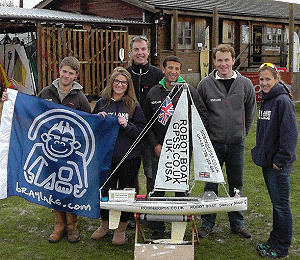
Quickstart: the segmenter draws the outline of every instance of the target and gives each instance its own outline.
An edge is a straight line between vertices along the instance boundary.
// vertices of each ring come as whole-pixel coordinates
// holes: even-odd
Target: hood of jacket
[[[72,85],[72,87],[70,91],[78,89],[76,90],[79,90],[83,89],[83,88],[79,83],[74,81]],[[52,82],[52,83],[57,89],[58,91],[59,89],[59,82],[60,78],[57,78],[57,79]]]
[[[278,83],[276,83],[270,90],[268,93],[263,93],[265,92],[261,91],[262,95],[262,100],[266,100],[271,99],[280,95],[284,94],[288,95],[288,93],[284,88],[282,84]]]

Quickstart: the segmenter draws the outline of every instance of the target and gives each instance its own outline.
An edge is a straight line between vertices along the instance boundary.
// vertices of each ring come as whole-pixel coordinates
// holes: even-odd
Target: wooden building
[[[129,35],[138,34],[147,34],[151,36],[151,58],[153,64],[160,65],[163,59],[169,55],[176,55],[180,57],[183,63],[183,73],[194,86],[212,67],[211,58],[209,54],[211,49],[219,43],[231,43],[235,48],[237,56],[241,54],[235,65],[242,71],[256,71],[259,64],[266,61],[275,63],[280,67],[287,67],[289,24],[289,4],[272,0],[229,0],[225,1],[211,0],[140,0],[68,0],[64,1],[54,0],[44,0],[35,7],[42,8],[76,12],[118,19],[140,21],[151,23],[152,27],[145,28],[141,26],[140,30],[129,31]],[[298,36],[300,32],[300,5],[294,4],[294,29]]]
[[[59,65],[63,58],[67,56],[75,56],[81,63],[81,71],[78,79],[81,85],[84,86],[84,91],[87,96],[94,97],[98,97],[105,86],[106,82],[112,71],[117,66],[123,66],[129,62],[129,57],[128,48],[130,36],[129,31],[139,30],[143,26],[146,30],[153,25],[149,23],[136,20],[121,20],[89,15],[44,9],[28,9],[5,7],[1,7],[0,12],[0,35],[2,35],[2,40],[7,34],[13,37],[21,35],[29,35],[33,40],[37,65],[38,91],[51,84],[53,80],[59,77]],[[125,57],[123,64],[119,57],[119,51],[121,48],[125,49]]]
[[[130,65],[129,44],[132,37],[143,34],[147,36],[151,43],[151,63],[159,67],[167,55],[176,55],[182,59],[184,78],[194,86],[212,69],[211,54],[212,48],[220,43],[228,43],[233,45],[239,58],[236,63],[236,67],[241,71],[256,71],[259,64],[266,61],[274,63],[281,67],[287,67],[289,24],[289,4],[272,0],[229,0],[225,1],[211,0],[108,0],[43,0],[33,9],[8,8],[0,8],[0,34],[26,32],[36,32],[38,66],[39,90],[51,83],[58,75],[58,65],[64,56],[73,55],[79,59],[82,64],[82,71],[79,78],[80,83],[85,87],[85,94],[94,97],[98,97],[105,85],[107,79],[114,67],[121,65],[126,66]],[[294,29],[299,36],[300,28],[300,5],[294,4],[294,11],[295,16]],[[121,62],[118,54],[120,48],[125,48],[125,60]]]

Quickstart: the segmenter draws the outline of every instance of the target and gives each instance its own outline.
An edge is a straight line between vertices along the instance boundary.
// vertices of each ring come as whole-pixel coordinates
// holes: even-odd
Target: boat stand
[[[158,260],[162,259],[165,260],[194,260],[194,252],[195,236],[196,238],[196,242],[199,243],[199,239],[198,235],[195,221],[194,216],[190,216],[190,220],[192,223],[192,241],[183,241],[183,237],[185,232],[185,229],[187,222],[172,222],[171,239],[164,239],[156,240],[146,239],[143,229],[141,225],[139,216],[136,214],[135,218],[136,222],[135,245],[134,255],[134,259],[139,260],[145,259]],[[141,236],[144,243],[138,243],[138,237],[139,233]]]

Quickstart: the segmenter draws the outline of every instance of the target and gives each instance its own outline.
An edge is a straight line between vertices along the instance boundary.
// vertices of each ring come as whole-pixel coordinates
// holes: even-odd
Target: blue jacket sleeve
[[[279,117],[278,116],[279,122],[279,147],[278,152],[274,155],[273,163],[280,168],[285,166],[289,164],[295,160],[297,143],[298,139],[298,128],[296,115],[294,106],[290,100],[285,99],[280,101],[278,105]]]

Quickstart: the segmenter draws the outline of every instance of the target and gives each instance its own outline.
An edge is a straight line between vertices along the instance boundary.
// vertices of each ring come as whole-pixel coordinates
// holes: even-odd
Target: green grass
[[[0,259],[72,259],[76,260],[89,259],[134,259],[134,243],[135,231],[127,230],[130,239],[126,245],[116,247],[111,244],[112,235],[100,241],[94,241],[89,238],[100,224],[100,220],[96,220],[80,217],[78,222],[82,240],[76,244],[69,244],[65,238],[55,244],[49,244],[48,238],[53,228],[54,220],[51,209],[36,205],[16,196],[0,201]],[[243,195],[248,197],[249,208],[245,213],[246,224],[253,235],[253,239],[244,239],[230,233],[227,213],[218,213],[215,231],[206,239],[202,239],[199,244],[195,244],[195,259],[203,259],[207,260],[214,259],[230,260],[237,259],[261,259],[255,248],[256,243],[266,241],[272,228],[272,206],[264,182],[260,168],[253,164],[250,152],[255,144],[255,133],[256,125],[254,125],[246,141],[246,157]],[[294,165],[291,183],[291,203],[294,222],[294,234],[289,259],[300,259],[300,223],[299,219],[300,211],[300,175],[300,164],[298,160]],[[203,184],[196,184],[193,194],[201,195],[203,191]],[[145,193],[145,177],[140,173],[140,184],[142,193]],[[191,239],[191,225],[189,222],[186,234],[188,239]],[[299,122],[300,118],[300,104],[296,104],[296,108]],[[145,224],[144,228],[147,236],[151,232]],[[197,227],[202,223],[197,218]],[[222,187],[220,187],[221,194],[223,194]]]

